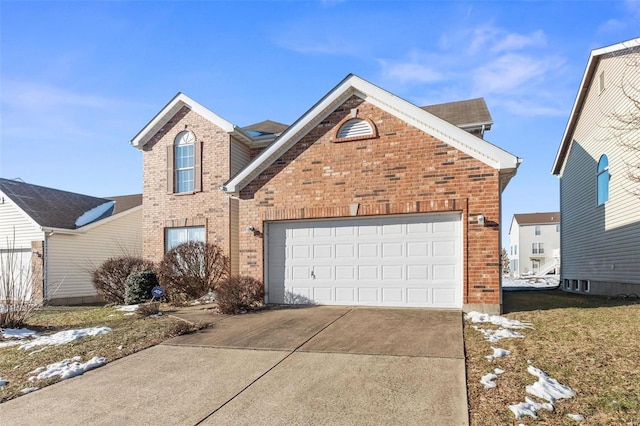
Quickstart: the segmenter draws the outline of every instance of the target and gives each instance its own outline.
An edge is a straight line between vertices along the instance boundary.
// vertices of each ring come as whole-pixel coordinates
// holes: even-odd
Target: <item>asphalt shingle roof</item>
[[[258,123],[253,124],[242,128],[244,130],[251,131],[255,131],[263,133],[269,133],[274,134],[281,133],[290,126],[288,125],[270,120],[265,120]]]
[[[560,212],[546,212],[544,213],[537,213],[515,214],[514,216],[519,225],[528,224],[535,224],[556,223],[560,223]]]
[[[480,124],[491,125],[493,122],[485,101],[483,98],[477,98],[466,100],[439,104],[421,107],[424,110],[448,122],[457,126],[462,126],[472,124]]]
[[[141,204],[141,195],[105,198],[94,197],[45,187],[14,180],[0,178],[0,190],[39,225],[45,227],[69,229],[77,229],[75,222],[82,214],[109,201],[116,201],[116,206],[95,220],[98,220],[129,209]]]

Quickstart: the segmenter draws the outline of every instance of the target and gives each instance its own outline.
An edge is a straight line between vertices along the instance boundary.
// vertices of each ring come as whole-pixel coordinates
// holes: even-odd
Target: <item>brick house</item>
[[[233,273],[253,276],[265,282],[266,302],[457,308],[501,311],[500,232],[501,193],[516,172],[520,159],[481,139],[493,122],[482,99],[420,108],[356,76],[349,75],[290,126],[268,121],[240,129],[179,92],[130,142],[143,152],[143,256],[157,262],[166,250],[185,240],[206,240],[220,245],[230,256]]]

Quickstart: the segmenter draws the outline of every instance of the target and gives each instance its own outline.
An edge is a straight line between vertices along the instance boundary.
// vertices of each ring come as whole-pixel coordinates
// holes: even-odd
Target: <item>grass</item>
[[[533,323],[534,329],[519,330],[526,336],[522,339],[504,339],[495,344],[488,343],[469,323],[465,323],[464,333],[467,367],[467,378],[471,425],[520,424],[576,425],[577,423],[567,417],[567,413],[579,413],[585,417],[583,425],[640,425],[640,302],[570,294],[557,290],[525,292],[504,292],[505,317]],[[572,388],[577,394],[575,398],[556,401],[554,412],[538,411],[538,420],[527,417],[517,421],[507,406],[524,401],[525,386],[533,384],[538,379],[526,372],[529,360],[532,365],[545,371],[559,382]],[[497,388],[485,390],[479,381],[482,375],[493,371],[496,366],[506,371],[496,379]],[[490,362],[484,356],[491,354],[491,346],[503,348],[512,352],[509,356]],[[481,328],[498,328],[489,324],[481,324]]]
[[[157,344],[171,337],[191,332],[200,327],[169,316],[151,317],[144,317],[137,315],[128,315],[111,307],[45,307],[28,320],[27,327],[42,334],[50,334],[64,330],[101,326],[111,327],[112,331],[103,335],[92,337],[86,337],[65,345],[41,347],[34,350],[22,350],[15,346],[0,348],[0,378],[10,381],[8,385],[0,387],[0,401],[4,401],[20,396],[22,389],[33,386],[42,387],[58,381],[58,379],[42,380],[35,383],[28,381],[34,369],[77,356],[81,356],[84,363],[95,356],[105,357],[110,362]]]

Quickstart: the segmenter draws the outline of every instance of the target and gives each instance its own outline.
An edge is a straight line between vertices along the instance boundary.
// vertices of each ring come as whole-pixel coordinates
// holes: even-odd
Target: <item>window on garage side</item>
[[[195,135],[187,130],[179,133],[175,139],[173,145],[168,147],[167,164],[167,185],[169,193],[191,193],[201,191],[201,142],[196,140]]]
[[[165,252],[169,251],[180,244],[191,241],[196,241],[205,242],[205,226],[198,226],[196,227],[187,227],[165,228]]]
[[[597,204],[602,205],[608,200],[609,196],[609,182],[610,178],[608,157],[603,154],[600,158],[598,163],[597,174]]]

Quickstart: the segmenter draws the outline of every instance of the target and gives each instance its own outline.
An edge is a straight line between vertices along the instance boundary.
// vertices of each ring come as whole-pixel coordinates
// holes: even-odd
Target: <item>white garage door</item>
[[[29,300],[31,296],[31,282],[32,278],[31,263],[31,249],[0,249],[0,300],[8,299]]]
[[[265,275],[267,279],[268,299],[269,303],[304,303],[350,305],[462,308],[462,238],[460,214],[422,214],[350,219],[271,222],[267,224]]]

